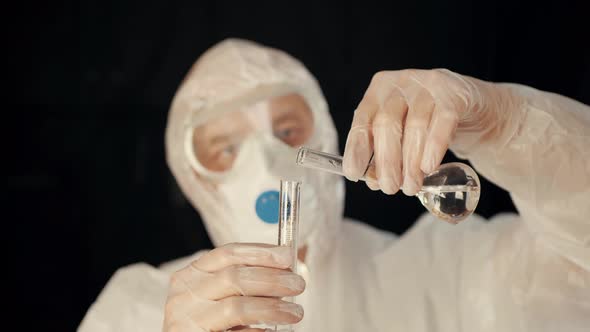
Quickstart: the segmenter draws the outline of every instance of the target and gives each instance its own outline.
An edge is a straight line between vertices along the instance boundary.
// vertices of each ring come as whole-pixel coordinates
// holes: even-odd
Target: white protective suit
[[[479,172],[510,192],[520,215],[500,215],[487,222],[475,215],[458,225],[450,225],[426,214],[401,238],[352,220],[342,220],[343,188],[342,179],[331,175],[318,176],[327,190],[318,196],[321,209],[309,218],[320,218],[302,240],[309,248],[304,276],[307,283],[306,291],[295,299],[305,310],[305,317],[295,328],[299,331],[589,331],[590,320],[590,108],[567,98],[517,85],[506,85],[526,98],[519,121],[497,143],[454,152],[470,161]],[[216,246],[230,242],[249,241],[240,235],[244,229],[255,226],[239,222],[223,197],[214,193],[196,177],[185,148],[187,131],[217,114],[246,103],[290,92],[300,93],[307,101],[314,115],[313,147],[338,153],[336,133],[319,86],[303,66],[285,53],[245,41],[227,40],[217,45],[201,57],[177,93],[171,109],[166,136],[168,162],[184,193],[199,211]],[[82,321],[79,331],[161,331],[170,274],[198,258],[198,253],[158,267],[137,264],[122,268],[114,275]],[[269,235],[266,243],[276,243],[276,236]]]

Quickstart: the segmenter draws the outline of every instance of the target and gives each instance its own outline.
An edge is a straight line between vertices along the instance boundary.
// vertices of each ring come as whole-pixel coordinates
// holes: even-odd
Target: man
[[[343,183],[340,177],[294,166],[294,153],[300,145],[337,154],[337,135],[318,84],[302,64],[285,53],[247,41],[231,39],[217,44],[199,58],[178,90],[171,107],[166,137],[167,159],[182,190],[201,215],[216,249],[172,262],[157,269],[143,264],[126,267],[116,273],[82,322],[80,331],[131,330],[167,331],[263,331],[265,326],[294,324],[296,331],[338,330],[419,331],[579,331],[590,325],[590,219],[590,107],[560,96],[517,85],[488,83],[445,70],[409,70],[376,73],[355,113],[344,154],[344,173],[353,181],[361,177],[373,153],[378,181],[366,183],[370,188],[394,195],[401,187],[408,196],[420,189],[424,174],[438,167],[447,148],[471,162],[479,172],[510,192],[521,215],[501,215],[486,224],[476,215],[458,225],[449,225],[426,214],[401,238],[355,221],[343,220]],[[299,274],[291,273],[289,252],[276,246],[276,200],[280,178],[303,180]],[[280,299],[296,295],[297,305]]]

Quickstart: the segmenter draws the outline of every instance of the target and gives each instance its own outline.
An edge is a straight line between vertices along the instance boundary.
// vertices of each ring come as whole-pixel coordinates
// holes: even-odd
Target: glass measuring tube
[[[301,183],[297,181],[293,181],[281,180],[280,184],[279,201],[279,222],[278,245],[283,246],[291,247],[292,261],[291,265],[293,273],[297,273],[298,236],[299,220],[300,187]],[[288,325],[283,327],[280,331],[293,331],[292,325]],[[284,301],[294,302],[294,297],[286,297]],[[279,331],[279,327],[275,326],[275,331]]]
[[[452,224],[456,224],[464,220],[473,213],[478,203],[481,189],[478,175],[471,167],[462,163],[448,163],[443,165],[438,169],[424,177],[423,184],[419,192],[415,195],[430,212],[437,217]],[[303,147],[298,150],[296,163],[302,166],[329,172],[338,175],[343,175],[342,162],[342,156],[331,154]],[[359,180],[377,182],[375,166],[371,158],[363,176]]]

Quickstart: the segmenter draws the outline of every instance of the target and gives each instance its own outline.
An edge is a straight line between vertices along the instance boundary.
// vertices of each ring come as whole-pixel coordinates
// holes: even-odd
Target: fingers
[[[288,325],[298,322],[303,316],[302,306],[277,299],[281,297],[291,297],[302,293],[305,287],[305,279],[288,270],[292,261],[290,248],[263,244],[230,244],[215,249],[204,255],[183,269],[174,273],[171,278],[169,294],[165,308],[165,331],[223,331],[236,326],[242,330],[259,330],[247,328],[252,324]]]
[[[260,244],[231,244],[214,250],[172,275],[169,293],[165,308],[165,331],[221,331],[234,327],[243,330],[249,330],[248,325],[255,324],[286,325],[298,322],[303,317],[303,310],[299,305],[277,299],[301,294],[306,286],[303,278],[287,269],[291,261],[289,251],[283,252],[284,247]]]
[[[428,173],[432,172],[439,167],[451,141],[459,121],[457,113],[442,110],[434,112],[429,131],[420,168],[423,172]]]
[[[181,310],[175,310],[173,315],[166,314],[164,324],[164,330],[168,332],[173,331],[225,331],[229,329],[247,330],[249,325],[265,324],[270,325],[286,325],[298,323],[303,317],[303,309],[300,305],[274,298],[249,297],[237,296],[206,304],[194,302],[185,304]],[[170,310],[170,300],[166,305],[166,311]]]
[[[355,181],[362,177],[371,157],[372,151],[372,142],[371,123],[375,114],[378,109],[375,98],[373,96],[373,90],[370,86],[355,112],[349,133],[347,137],[343,159],[343,172],[348,180]]]
[[[269,329],[253,328],[246,326],[242,326],[240,327],[234,328],[227,331],[231,331],[250,332],[275,332],[275,330],[273,329]],[[289,330],[279,330],[276,332],[286,332]]]
[[[411,94],[411,98],[409,102],[409,109],[404,126],[403,147],[403,192],[408,196],[414,195],[420,190],[424,176],[420,167],[423,159],[423,153],[428,133],[431,118],[434,108],[434,101],[428,91],[422,88],[418,88],[416,92]]]
[[[387,194],[394,194],[401,187],[406,195],[414,195],[422,188],[424,173],[430,173],[438,168],[454,136],[460,121],[466,121],[475,118],[472,114],[475,106],[483,104],[474,84],[469,84],[459,75],[446,70],[403,70],[401,71],[377,72],[356,111],[346,145],[343,163],[343,169],[347,178],[355,181],[363,176],[372,154],[374,165],[368,168],[375,173],[373,182],[366,176],[368,187],[373,190],[381,190]]]
[[[367,187],[372,190],[375,191],[380,190],[378,183],[371,181],[367,180],[366,183]]]
[[[272,325],[283,325],[294,324],[300,321],[303,317],[303,308],[297,304],[273,298],[247,297],[239,296],[237,297],[230,297],[217,302],[213,305],[199,311],[193,311],[188,314],[191,320],[200,322],[198,325],[208,331],[223,331],[236,326],[263,324]]]
[[[292,260],[290,247],[260,244],[234,244],[225,245],[217,248],[209,252],[196,261],[191,264],[199,270],[206,272],[212,272],[220,270],[232,265],[251,265],[282,269],[286,269],[290,267]]]
[[[302,293],[305,288],[305,282],[302,277],[290,271],[263,267],[237,266],[231,266],[215,273],[209,273],[198,270],[194,266],[190,265],[173,275],[172,285],[176,288],[174,294],[180,294],[176,301],[184,300],[187,304],[194,298],[213,300],[219,300],[228,297],[242,295],[249,296],[282,297],[294,296]]]
[[[460,117],[466,117],[473,105],[473,96],[479,96],[476,89],[459,75],[443,68],[442,70],[433,70],[423,74],[422,82],[433,98],[435,105],[424,150],[422,161],[420,165],[421,170],[426,173],[430,173],[438,168],[450,144],[459,123]]]
[[[373,124],[374,156],[376,172],[379,188],[385,193],[390,195],[394,194],[399,190],[401,183],[401,174],[402,148],[401,144],[403,127],[403,120],[408,109],[404,98],[398,89],[393,89],[383,101],[379,103],[380,107],[374,118]]]

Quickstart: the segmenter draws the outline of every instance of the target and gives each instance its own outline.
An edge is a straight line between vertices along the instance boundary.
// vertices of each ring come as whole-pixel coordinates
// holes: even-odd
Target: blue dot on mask
[[[256,213],[259,218],[264,222],[270,224],[274,224],[278,223],[279,203],[279,192],[275,190],[269,190],[271,191],[266,191],[260,194],[256,200],[255,207]]]

